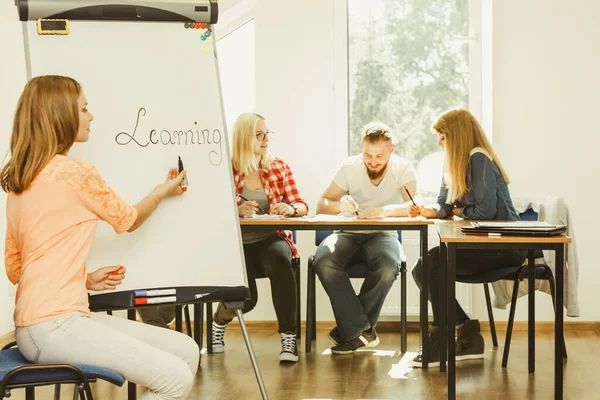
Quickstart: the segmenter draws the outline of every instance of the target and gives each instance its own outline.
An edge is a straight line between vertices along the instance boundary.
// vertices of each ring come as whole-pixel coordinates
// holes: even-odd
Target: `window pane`
[[[360,152],[360,134],[363,126],[372,121],[380,121],[391,127],[396,139],[397,148],[396,153],[409,159],[417,166],[424,157],[438,151],[437,138],[429,131],[433,119],[446,109],[457,106],[467,108],[469,103],[469,43],[459,37],[469,35],[469,15],[468,0],[348,0],[349,60],[349,136],[349,152],[354,155]],[[434,173],[438,178],[441,174],[441,155],[437,154],[427,158],[422,169],[438,169]]]
[[[218,40],[219,70],[220,74],[226,122],[230,139],[233,125],[238,115],[254,111],[256,98],[255,47],[255,32],[254,19],[250,21]]]

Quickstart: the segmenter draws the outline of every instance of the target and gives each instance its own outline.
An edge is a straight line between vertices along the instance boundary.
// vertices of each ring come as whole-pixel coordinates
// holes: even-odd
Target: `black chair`
[[[301,264],[300,257],[292,259],[292,268],[295,279],[297,296],[296,303],[297,301],[296,314],[296,335],[299,340],[301,337],[300,304],[301,300],[300,283],[300,266]],[[213,311],[212,302],[206,302],[206,323],[207,345],[207,353],[212,354],[212,333]],[[188,306],[184,306],[186,326],[190,333],[190,318]],[[268,278],[266,276],[257,271],[256,279]],[[292,231],[292,238],[294,243],[296,243],[296,231]],[[180,315],[180,311],[176,311],[176,316]],[[201,338],[199,342],[201,348]]]
[[[310,256],[308,260],[307,293],[306,327],[305,352],[311,352],[312,340],[316,340],[316,275],[313,264],[314,260],[314,256]],[[400,267],[401,288],[400,292],[401,304],[401,352],[405,354],[407,345],[407,337],[406,286],[406,258],[403,252]],[[362,263],[355,263],[348,266],[347,270],[350,278],[365,278],[367,273],[367,266]],[[315,232],[315,245],[319,246],[324,239],[333,233],[333,231],[322,230]],[[401,243],[401,231],[397,231],[398,239]]]
[[[485,295],[493,346],[498,348],[498,343],[493,314],[489,288],[489,284],[501,280],[509,280],[514,282],[514,287],[512,296],[504,350],[503,354],[502,367],[507,368],[514,317],[518,295],[519,283],[528,278],[529,270],[528,265],[517,265],[491,271],[482,274],[465,276],[457,275],[456,280],[457,282],[473,284],[483,284]],[[556,303],[554,278],[551,269],[545,264],[536,264],[534,273],[536,280],[548,280],[550,285],[553,304],[554,308]],[[526,221],[538,221],[538,213],[530,209],[520,214],[521,220]],[[566,345],[563,337],[563,346],[564,358],[567,358],[567,354]],[[540,250],[535,252],[535,258],[543,257],[542,251]]]
[[[16,346],[16,342],[11,342],[0,351],[0,399],[11,397],[11,390],[24,388],[26,392],[26,399],[31,400],[35,399],[35,388],[39,386],[55,385],[54,400],[60,399],[60,389],[62,384],[75,384],[74,399],[93,399],[89,383],[101,379],[121,387],[125,381],[124,376],[110,369],[88,365],[50,364],[32,364],[23,357]]]

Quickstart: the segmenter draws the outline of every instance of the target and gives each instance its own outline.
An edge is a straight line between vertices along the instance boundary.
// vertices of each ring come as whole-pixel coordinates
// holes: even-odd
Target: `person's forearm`
[[[138,211],[138,215],[136,220],[128,231],[129,232],[133,232],[143,224],[158,207],[159,203],[164,199],[164,195],[156,188],[139,202],[133,206]]]
[[[402,204],[396,204],[385,206],[383,208],[385,213],[385,217],[405,217],[409,215],[408,210],[410,207],[411,203],[404,203]]]
[[[332,201],[328,199],[321,197],[318,202],[317,209],[317,214],[338,214],[341,212],[340,209],[340,202],[338,201]]]

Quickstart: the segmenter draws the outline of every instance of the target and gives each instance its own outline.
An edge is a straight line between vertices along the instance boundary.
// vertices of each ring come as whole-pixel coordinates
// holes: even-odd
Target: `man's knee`
[[[391,283],[396,280],[399,273],[399,269],[400,265],[398,261],[390,257],[385,257],[380,260],[380,263],[377,269],[380,279],[384,282]]]

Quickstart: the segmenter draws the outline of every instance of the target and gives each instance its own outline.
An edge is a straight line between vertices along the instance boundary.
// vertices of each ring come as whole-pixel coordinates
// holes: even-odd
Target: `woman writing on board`
[[[462,109],[455,109],[445,113],[433,123],[432,130],[438,137],[438,144],[445,152],[445,165],[444,176],[436,204],[429,207],[412,205],[409,210],[411,218],[419,215],[429,218],[446,218],[454,216],[474,220],[516,220],[520,219],[513,205],[508,187],[509,179],[478,121],[470,112]],[[479,274],[496,269],[521,265],[525,259],[525,251],[513,251],[457,250],[456,274],[462,276]],[[484,341],[480,332],[479,321],[470,319],[455,299],[457,336],[456,345],[456,360],[482,359],[484,350]],[[447,307],[440,301],[439,292],[441,283],[439,275],[440,263],[438,246],[429,251],[429,299],[432,303],[433,325],[429,334],[429,367],[439,366],[440,360],[440,338],[438,328],[438,320],[441,307]],[[417,286],[421,287],[423,269],[420,259],[412,270]],[[410,362],[412,366],[422,367],[422,352]]]
[[[293,174],[289,166],[281,160],[270,155],[268,149],[271,133],[268,129],[265,118],[257,114],[243,114],[238,117],[233,128],[232,159],[235,190],[238,197],[238,214],[243,217],[266,213],[294,217],[306,215],[309,207],[299,194]],[[280,362],[294,362],[298,360],[296,341],[296,286],[292,266],[292,259],[298,255],[290,231],[251,231],[242,233],[246,268],[252,298],[245,303],[244,313],[251,311],[256,305],[258,298],[256,283],[256,275],[258,271],[270,279],[272,298],[279,326],[282,347],[279,358]],[[224,331],[226,326],[235,316],[235,311],[227,309],[220,303],[214,315],[212,330],[213,334],[213,352],[224,352]]]
[[[66,157],[74,142],[85,143],[88,139],[93,115],[88,111],[86,99],[79,84],[71,78],[59,76],[40,76],[29,81],[19,99],[15,115],[10,146],[11,154],[0,175],[1,187],[8,193],[6,210],[7,222],[5,249],[5,264],[9,281],[18,285],[14,317],[18,347],[25,358],[34,363],[55,363],[88,364],[109,368],[123,374],[129,381],[149,388],[140,399],[185,399],[191,390],[199,359],[198,347],[193,340],[183,334],[107,315],[90,313],[87,290],[110,290],[120,284],[125,276],[125,268],[117,266],[102,267],[88,274],[86,262],[99,219],[108,222],[117,233],[134,231],[147,220],[163,199],[182,194],[179,184],[186,173],[170,170],[166,181],[156,186],[147,196],[134,206],[127,204],[109,187],[94,167],[84,162]]]

